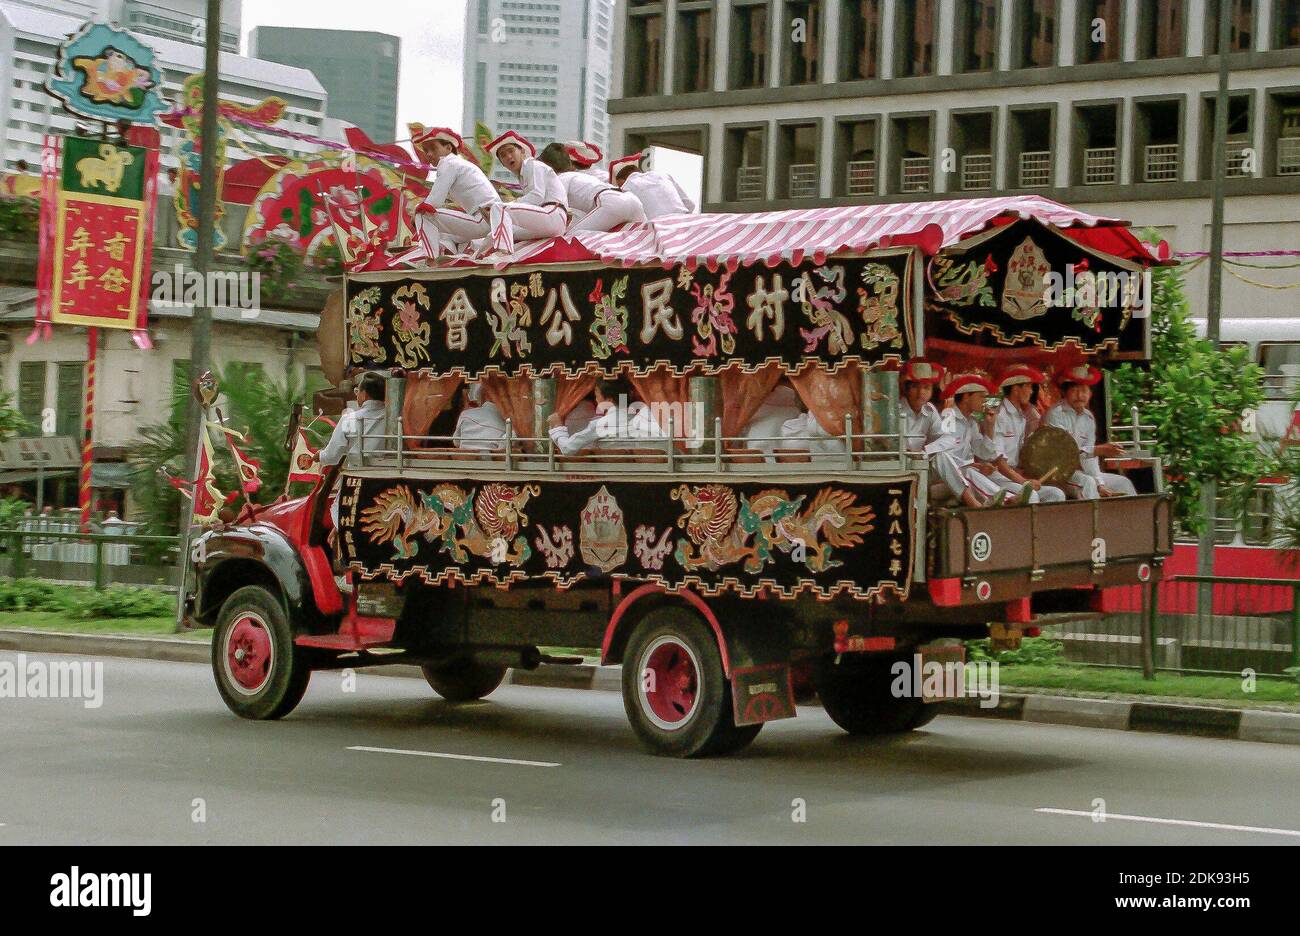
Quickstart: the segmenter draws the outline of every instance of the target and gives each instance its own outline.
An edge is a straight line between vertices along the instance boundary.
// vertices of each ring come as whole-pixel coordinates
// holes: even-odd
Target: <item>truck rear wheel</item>
[[[482,699],[499,687],[506,674],[507,668],[503,666],[490,666],[467,658],[453,663],[436,666],[423,666],[422,670],[427,682],[444,700],[451,702],[464,702]]]
[[[892,677],[890,669],[894,659],[856,659],[846,656],[837,664],[829,660],[818,668],[816,683],[818,695],[826,712],[836,724],[851,735],[876,735],[907,732],[924,726],[938,714],[936,706],[927,704],[915,697],[895,697],[891,691]]]
[[[665,608],[650,613],[632,632],[624,659],[622,685],[624,704],[631,725],[640,742],[655,755],[685,757],[732,753],[752,742],[762,725],[735,726],[731,695],[715,636],[697,616],[681,608]]]
[[[286,613],[277,597],[261,586],[246,586],[232,593],[222,606],[214,632],[212,648],[212,665],[219,693],[229,709],[241,717],[260,720],[281,718],[293,710],[301,700],[308,686],[311,670],[301,651],[295,646]]]

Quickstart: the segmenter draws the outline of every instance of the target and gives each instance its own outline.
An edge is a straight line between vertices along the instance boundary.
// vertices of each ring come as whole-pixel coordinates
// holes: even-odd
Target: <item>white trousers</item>
[[[485,236],[489,230],[488,221],[478,215],[450,208],[440,208],[432,215],[421,213],[416,216],[420,239],[430,257],[435,258],[445,254],[458,252],[461,247],[477,238]]]
[[[1104,486],[1111,491],[1121,495],[1132,496],[1137,494],[1135,487],[1127,477],[1117,474],[1101,472],[1100,479],[1084,472],[1080,471],[1074,473],[1070,480],[1072,486],[1070,495],[1076,499],[1091,500],[1100,498],[1099,485]]]
[[[594,209],[582,218],[570,225],[569,230],[609,231],[621,224],[631,222],[643,223],[647,220],[641,202],[633,193],[610,189],[603,191],[597,196]]]
[[[967,488],[973,488],[979,493],[987,497],[996,494],[1000,489],[991,479],[974,469],[972,465],[964,465],[949,452],[941,452],[929,457],[930,472],[940,479],[952,495],[959,499]]]
[[[563,206],[556,204],[541,206],[515,202],[510,204],[492,203],[489,224],[489,232],[494,250],[513,254],[516,241],[543,239],[563,235],[568,223],[568,213]]]
[[[1044,485],[1029,498],[1029,503],[1050,503],[1063,502],[1066,498],[1065,494],[1060,488],[1049,485]],[[1023,485],[1008,478],[999,471],[995,471],[991,477],[999,486],[1003,490],[1018,495]]]

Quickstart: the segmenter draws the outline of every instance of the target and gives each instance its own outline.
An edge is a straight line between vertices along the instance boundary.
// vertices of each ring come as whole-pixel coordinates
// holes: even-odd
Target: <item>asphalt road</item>
[[[1296,749],[1290,746],[947,717],[908,737],[864,740],[847,738],[818,707],[801,708],[799,718],[767,725],[753,746],[732,758],[685,761],[649,757],[636,745],[615,692],[505,687],[481,703],[449,707],[419,680],[360,675],[349,693],[340,673],[317,673],[303,705],[283,722],[250,723],[231,716],[219,699],[206,666],[104,658],[104,704],[89,710],[78,700],[0,699],[0,844],[226,843],[801,843],[1300,844]],[[1094,822],[1098,799],[1112,818]]]

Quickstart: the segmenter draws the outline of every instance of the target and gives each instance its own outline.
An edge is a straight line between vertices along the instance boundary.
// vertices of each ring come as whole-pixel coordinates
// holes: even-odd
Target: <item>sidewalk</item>
[[[976,698],[940,703],[942,714],[1083,727],[1182,734],[1227,739],[1300,745],[1300,713],[1280,710],[1157,700],[1146,697],[1104,698],[1089,696],[1051,695],[1032,689],[1001,693],[997,707],[984,709]],[[171,638],[77,634],[21,629],[0,629],[0,650],[39,653],[61,653],[208,664],[211,651],[208,642]],[[518,686],[621,691],[620,666],[542,664],[537,670],[510,670],[505,684]],[[418,666],[390,665],[366,670],[368,675],[423,678]]]

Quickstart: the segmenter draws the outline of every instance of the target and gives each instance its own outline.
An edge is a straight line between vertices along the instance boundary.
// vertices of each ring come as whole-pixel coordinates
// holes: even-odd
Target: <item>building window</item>
[[[878,194],[878,122],[874,119],[841,121],[837,128],[837,154],[836,165],[843,167],[836,181],[836,195],[870,197]]]
[[[630,10],[627,24],[625,92],[628,96],[648,96],[662,94],[663,40],[663,19],[662,8],[656,5],[647,12],[636,9]]]
[[[1074,133],[1074,184],[1092,185],[1115,184],[1119,182],[1119,105],[1115,104],[1076,105],[1072,124]]]
[[[963,0],[959,8],[959,36],[957,46],[958,61],[955,70],[968,72],[977,71],[992,71],[995,67],[998,39],[997,16],[997,0]]]
[[[1183,10],[1186,0],[1148,0],[1139,4],[1138,45],[1138,57],[1144,59],[1180,57],[1184,55],[1183,39],[1184,35],[1184,25]]]
[[[1227,136],[1227,154],[1226,177],[1250,177],[1258,174],[1258,161],[1251,159],[1252,138],[1251,105],[1250,96],[1242,94],[1229,96]],[[1201,179],[1208,180],[1213,178],[1214,127],[1217,101],[1213,95],[1202,99],[1200,145],[1199,158]]]
[[[934,72],[937,0],[898,0],[895,14],[896,18],[895,29],[896,36],[895,77],[903,77],[928,75]]]
[[[46,362],[22,362],[19,367],[18,408],[21,415],[26,419],[28,424],[22,434],[26,436],[36,436],[41,434],[41,426],[45,397],[46,371]]]
[[[1016,68],[1050,67],[1056,65],[1057,21],[1057,0],[1017,0],[1013,47]]]
[[[477,31],[479,35],[486,35],[490,32],[491,16],[491,0],[481,0],[478,6]]]
[[[1229,48],[1230,52],[1239,52],[1250,51],[1254,45],[1254,0],[1230,0],[1230,31]],[[1219,31],[1218,14],[1219,4],[1218,0],[1207,0],[1205,7],[1205,54],[1214,55],[1218,53],[1218,37]],[[1291,7],[1296,5],[1292,0]]]
[[[1182,159],[1181,146],[1182,112],[1181,101],[1134,102],[1134,143],[1135,161],[1142,182],[1171,182],[1180,180]]]
[[[84,391],[85,362],[62,362],[57,365],[56,408],[56,435],[67,436],[82,440],[83,434],[82,412]]]
[[[786,3],[786,21],[784,33],[787,40],[784,68],[784,82],[789,85],[810,84],[818,82],[820,77],[821,9],[820,0],[800,0]]]
[[[1274,38],[1273,47],[1277,49],[1300,48],[1300,4],[1294,0],[1277,0],[1273,8]]]
[[[1272,174],[1280,176],[1300,176],[1300,93],[1277,93],[1270,96],[1270,116],[1267,126],[1273,128],[1268,155],[1272,161]]]
[[[678,68],[675,90],[680,93],[701,92],[711,90],[713,85],[713,15],[710,9],[686,9],[678,7],[684,11],[679,14],[675,54]]]
[[[779,127],[777,162],[778,171],[777,176],[778,197],[795,199],[804,198],[816,198],[819,194],[818,135],[819,129],[818,124],[792,124]]]
[[[931,118],[927,116],[895,117],[890,120],[891,145],[888,150],[895,155],[891,160],[888,191],[906,194],[924,193],[932,191],[932,170],[933,158],[931,132]]]
[[[1050,187],[1054,184],[1053,111],[1049,108],[1010,110],[1008,143],[1010,150],[1009,175],[1014,174],[1008,181],[1011,185],[1026,188]]]
[[[728,128],[726,132],[726,150],[724,156],[724,198],[734,201],[755,201],[766,199],[766,170],[765,163],[766,135],[763,127],[743,127],[739,128]]]
[[[992,112],[986,111],[977,113],[953,114],[950,127],[950,144],[958,156],[956,186],[950,184],[949,188],[967,192],[989,191],[994,187],[994,125]]]
[[[733,6],[730,59],[733,69],[731,86],[738,89],[766,87],[767,81],[769,30],[768,7],[766,3]]]
[[[882,24],[882,0],[852,0],[845,9],[841,26],[844,45],[842,56],[842,79],[847,81],[879,78],[880,36]]]
[[[1114,62],[1121,58],[1123,40],[1120,0],[1080,0],[1078,7],[1079,19],[1077,30],[1077,60],[1081,63]]]

